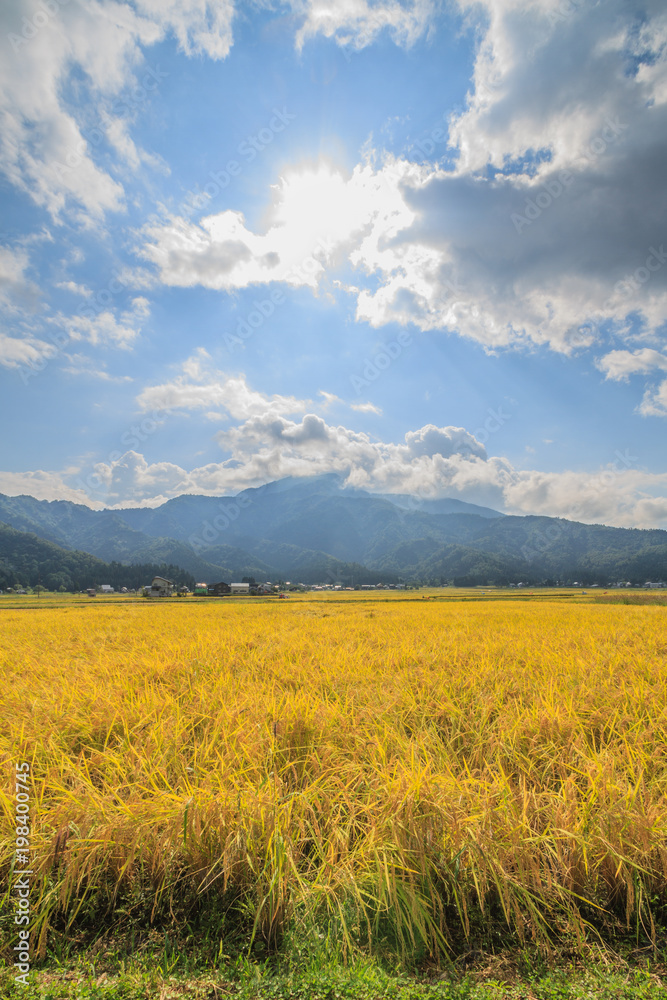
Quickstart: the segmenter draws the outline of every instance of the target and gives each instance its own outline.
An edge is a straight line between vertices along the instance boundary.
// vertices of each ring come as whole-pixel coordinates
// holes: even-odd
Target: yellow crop
[[[6,874],[14,853],[13,764],[26,759],[32,767],[35,871],[32,903],[43,952],[50,919],[59,911],[73,921],[79,907],[97,895],[109,904],[143,887],[158,907],[166,900],[233,890],[250,908],[257,933],[272,945],[288,921],[328,921],[348,943],[375,940],[383,918],[391,920],[399,948],[421,942],[434,951],[444,947],[455,922],[467,929],[473,912],[502,914],[515,931],[545,941],[548,927],[581,935],[586,921],[605,910],[652,928],[650,899],[667,895],[667,632],[664,606],[570,604],[563,600],[461,602],[351,594],[264,602],[190,599],[161,603],[115,601],[2,610],[0,640],[2,799],[2,871]]]

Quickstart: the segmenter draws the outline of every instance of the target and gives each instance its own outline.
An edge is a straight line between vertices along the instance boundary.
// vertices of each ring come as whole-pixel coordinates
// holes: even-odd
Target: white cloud
[[[652,474],[637,469],[618,460],[592,473],[566,471],[557,473],[530,471],[517,473],[504,489],[507,510],[519,514],[538,514],[562,517],[587,523],[599,523],[625,527],[651,528],[658,527],[667,528],[667,474]]]
[[[385,492],[424,492],[429,495],[455,495],[472,490],[479,502],[502,502],[502,493],[498,485],[503,466],[502,460],[485,460],[479,456],[484,450],[471,434],[460,428],[435,428],[431,425],[406,435],[405,443],[397,444],[374,441],[367,435],[342,426],[331,426],[314,414],[306,414],[299,422],[269,415],[253,417],[243,424],[218,433],[217,439],[222,449],[230,453],[229,467],[225,469],[225,478],[239,488],[290,475],[302,476],[334,471],[346,476],[350,485]]]
[[[149,303],[144,297],[136,297],[131,303],[132,308],[124,311],[118,317],[109,309],[98,314],[88,315],[85,310],[80,315],[66,316],[60,314],[52,320],[53,324],[66,331],[69,338],[74,342],[86,341],[93,345],[110,346],[128,350],[140,334],[142,326],[149,314]]]
[[[637,468],[635,456],[625,453],[598,470],[554,473],[516,469],[506,459],[486,456],[482,444],[463,428],[426,426],[406,435],[403,443],[382,442],[343,426],[332,426],[313,413],[293,421],[270,411],[216,434],[219,445],[230,457],[188,471],[171,462],[150,463],[135,450],[94,466],[100,488],[94,496],[104,495],[107,505],[140,503],[153,506],[167,498],[185,493],[224,495],[287,476],[308,476],[326,472],[341,473],[347,484],[376,492],[410,493],[422,497],[453,497],[518,514],[535,514],[630,527],[667,527],[667,474],[652,474]],[[32,491],[25,476],[4,492]],[[54,478],[51,498],[62,495],[62,486]],[[35,473],[38,484],[47,474]],[[73,473],[68,478],[76,485]]]
[[[665,44],[667,19],[663,4],[650,0],[641,11],[622,0],[609,0],[603,5],[576,2],[558,7],[550,0],[458,0],[458,5],[482,31],[467,110],[452,121],[451,142],[459,154],[459,170],[476,173],[490,163],[503,172],[527,155],[545,154],[536,175],[593,162],[602,174],[608,173],[604,135],[609,133],[609,122],[621,124],[623,132],[645,137],[657,118],[650,110],[665,104]]]
[[[93,294],[91,289],[84,285],[75,282],[71,280],[56,283],[55,287],[59,288],[81,297],[90,298]]]
[[[286,413],[294,413],[304,409],[309,401],[290,396],[269,395],[250,389],[244,375],[232,376],[212,368],[209,356],[205,350],[201,349],[183,364],[183,373],[169,382],[145,388],[136,399],[142,410],[208,410],[207,419],[216,419],[217,413],[210,410],[215,407],[224,410],[232,419],[242,420],[258,414],[275,416]]]
[[[37,0],[23,0],[0,7],[0,168],[11,182],[57,219],[67,209],[75,209],[83,223],[100,218],[107,212],[124,210],[123,185],[94,161],[93,148],[104,135],[126,166],[133,168],[147,156],[137,149],[128,132],[131,119],[147,104],[164,77],[162,69],[143,63],[143,52],[173,32],[186,55],[225,58],[230,48],[233,5],[225,0],[137,0],[135,5],[109,0],[45,5]],[[89,88],[90,100],[75,111],[63,95],[73,71],[81,77],[82,86]],[[122,100],[122,111],[113,108],[114,99]]]
[[[35,283],[26,277],[25,271],[30,267],[29,255],[25,247],[19,247],[15,249],[5,246],[0,246],[0,306],[10,311],[20,310],[29,311],[34,311],[40,298],[39,289]]]
[[[131,450],[117,459],[110,458],[108,462],[94,464],[94,475],[99,484],[97,494],[105,497],[105,504],[109,505],[119,502],[134,502],[151,498],[146,505],[154,506],[158,497],[179,495],[191,491],[192,476],[171,462],[160,462],[149,464],[143,455]]]
[[[106,365],[100,363],[82,354],[76,354],[72,355],[68,354],[67,358],[70,363],[61,369],[68,374],[79,376],[83,376],[113,383],[132,382],[133,378],[128,375],[113,376],[106,371]]]
[[[388,239],[415,217],[408,209],[396,185],[388,184],[385,175],[376,173],[369,165],[359,165],[348,179],[324,162],[314,167],[305,165],[288,171],[273,188],[273,200],[265,233],[247,229],[243,214],[230,210],[204,217],[198,224],[177,216],[149,224],[144,231],[146,242],[141,252],[159,268],[161,280],[168,285],[193,286],[230,290],[279,280],[293,286],[317,287],[327,266],[335,264],[337,251],[354,245],[351,240],[365,236],[373,240]],[[409,164],[402,164],[400,176],[421,174],[420,169]]]
[[[322,396],[324,401],[323,404],[323,408],[326,408],[332,404],[336,402],[342,402],[342,400],[335,394],[328,392],[324,390],[319,390],[318,395]]]
[[[460,6],[481,37],[468,109],[451,123],[450,142],[458,157],[454,170],[373,153],[347,177],[328,164],[293,166],[275,187],[265,229],[253,232],[239,213],[230,210],[195,222],[176,217],[152,223],[145,231],[144,255],[156,265],[164,284],[231,290],[274,281],[317,288],[328,282],[357,298],[356,319],[377,327],[395,322],[428,330],[447,330],[480,342],[487,350],[539,344],[563,353],[604,348],[607,333],[652,345],[667,317],[667,260],[658,221],[667,209],[662,167],[667,151],[667,16],[659,3],[649,3],[641,23],[622,0],[604,6],[572,3],[565,12],[545,0],[494,0],[478,4],[461,0]],[[350,27],[371,9],[361,0],[342,5],[310,5],[313,24]],[[302,268],[319,239],[321,250]],[[357,269],[353,284],[349,278],[349,263]]]
[[[369,402],[364,403],[352,403],[350,406],[351,409],[359,412],[369,413],[373,413],[377,415],[382,415],[382,409]]]
[[[656,388],[648,388],[639,407],[639,412],[645,416],[667,416],[667,380],[663,380]]]
[[[233,0],[138,0],[137,5],[139,10],[153,22],[161,26],[163,31],[171,31],[178,40],[180,49],[188,56],[207,56],[212,59],[224,59],[229,53],[233,43],[232,26],[235,11]]]
[[[229,375],[215,369],[208,353],[201,348],[183,363],[181,373],[168,382],[145,388],[136,399],[142,411],[151,413],[150,426],[163,415],[179,410],[196,412],[209,424],[223,418],[231,423],[213,435],[224,455],[220,461],[187,470],[170,461],[150,462],[135,450],[140,439],[123,441],[130,451],[94,465],[94,504],[155,504],[184,493],[224,495],[288,476],[309,476],[329,472],[338,472],[348,484],[375,492],[411,493],[421,497],[454,497],[513,513],[559,516],[582,521],[641,527],[667,526],[667,474],[650,474],[637,467],[638,458],[626,452],[599,470],[553,473],[516,469],[506,458],[488,455],[481,441],[463,427],[427,425],[406,433],[402,442],[387,442],[339,424],[334,425],[306,409],[310,401],[276,394],[269,395],[250,388],[244,375]],[[7,492],[33,492],[32,477],[40,496],[81,499],[78,469],[60,474],[39,472],[1,479],[0,488]],[[335,395],[321,391],[324,410]],[[83,369],[88,359],[75,356],[71,363]],[[371,404],[352,404],[363,412],[375,411]]]
[[[28,495],[40,500],[49,500],[60,499],[82,504],[95,509],[100,509],[103,505],[100,501],[91,500],[85,491],[73,487],[67,481],[72,473],[37,470],[24,472],[10,472],[0,471],[0,493],[10,496]]]
[[[382,0],[372,3],[367,0],[337,0],[336,4],[328,0],[292,0],[292,6],[296,13],[305,13],[305,19],[296,36],[297,46],[300,50],[308,39],[320,34],[333,39],[341,46],[359,50],[374,42],[381,32],[387,31],[396,44],[409,48],[428,30],[436,6],[433,0],[410,0],[402,3],[395,0]]]
[[[532,192],[525,179],[505,178],[492,184],[485,179],[461,176],[387,157],[382,166],[359,165],[347,180],[329,167],[294,169],[276,186],[268,229],[262,234],[249,230],[240,214],[229,211],[204,218],[199,225],[180,218],[150,225],[143,253],[157,265],[165,284],[230,290],[273,281],[316,288],[348,260],[357,268],[358,283],[333,282],[357,298],[357,319],[378,327],[392,322],[455,331],[490,348],[536,343],[567,353],[599,342],[602,323],[610,321],[622,332],[631,313],[640,312],[647,334],[659,328],[667,315],[667,269],[652,272],[649,285],[627,283],[626,274],[641,273],[654,238],[655,192],[643,197],[637,186],[636,237],[641,252],[628,256],[627,233],[621,242],[619,217],[597,218],[594,175],[581,176],[572,192],[556,180],[563,195],[550,214],[518,234],[510,218]],[[363,286],[373,276],[373,289]],[[665,256],[659,245],[657,262]]]
[[[15,369],[25,365],[32,368],[43,366],[45,360],[56,354],[56,347],[52,344],[47,343],[32,336],[18,337],[9,336],[0,331],[0,365],[10,369]]]
[[[633,374],[648,374],[659,371],[663,372],[667,371],[667,356],[653,349],[643,348],[632,352],[625,350],[614,350],[598,360],[598,367],[606,373],[606,378],[618,381],[627,379]],[[648,386],[637,411],[644,416],[667,416],[667,378],[655,386]]]
[[[233,490],[290,475],[312,475],[333,470],[347,477],[348,484],[378,492],[402,492],[435,497],[450,496],[521,514],[537,514],[629,526],[667,526],[667,474],[652,474],[636,469],[634,456],[626,455],[593,472],[569,472],[546,474],[536,470],[517,470],[505,458],[487,457],[483,445],[463,428],[428,425],[405,435],[404,444],[370,440],[369,436],[341,426],[329,426],[321,418],[309,413],[299,421],[260,415],[217,435],[221,447],[230,453],[229,466],[219,469],[223,481]]]
[[[632,352],[625,350],[615,350],[602,357],[598,362],[598,367],[606,373],[607,379],[618,380],[626,380],[631,374],[646,373],[656,369],[667,370],[667,356],[655,350],[645,348]]]

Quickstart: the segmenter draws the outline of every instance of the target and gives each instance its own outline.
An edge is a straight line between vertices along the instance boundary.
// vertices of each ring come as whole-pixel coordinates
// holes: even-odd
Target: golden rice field
[[[279,946],[284,928],[314,926],[349,945],[441,952],[488,922],[504,926],[520,938],[547,943],[556,936],[588,937],[619,921],[652,936],[654,916],[667,902],[667,634],[665,606],[589,603],[546,596],[536,600],[428,600],[412,595],[349,594],[274,600],[93,601],[3,605],[0,612],[2,807],[2,873],[7,876],[14,850],[13,763],[28,760],[32,767],[34,877],[31,901],[38,946],[44,954],[52,927],[75,929],[82,913],[98,913],[101,921],[145,905],[152,916],[171,912],[175,921],[224,901],[225,912],[243,914],[259,940]]]

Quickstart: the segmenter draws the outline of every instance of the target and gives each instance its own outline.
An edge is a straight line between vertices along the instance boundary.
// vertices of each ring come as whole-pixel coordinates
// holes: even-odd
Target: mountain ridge
[[[508,515],[451,498],[428,500],[404,494],[374,494],[359,488],[344,488],[339,474],[312,477],[291,477],[250,488],[232,496],[214,497],[185,493],[156,507],[108,508],[96,511],[70,501],[41,501],[27,495],[10,497],[0,494],[0,520],[15,529],[33,533],[64,548],[80,549],[106,561],[174,564],[202,579],[248,576],[267,579],[301,576],[303,582],[323,582],[327,579],[374,583],[381,575],[390,583],[402,578],[430,582],[531,582],[581,579],[584,583],[626,579],[639,582],[667,577],[667,531],[591,525],[535,515]]]

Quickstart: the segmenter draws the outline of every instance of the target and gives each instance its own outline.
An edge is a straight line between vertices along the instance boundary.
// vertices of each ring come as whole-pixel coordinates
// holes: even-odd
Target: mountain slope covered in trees
[[[195,582],[194,577],[177,566],[169,564],[141,564],[123,565],[117,562],[107,563],[85,552],[74,550],[67,550],[32,533],[16,530],[0,522],[0,590],[15,587],[35,587],[40,585],[49,590],[79,591],[105,584],[118,589],[124,586],[131,590],[150,583],[154,576],[160,575],[191,588]]]
[[[308,478],[288,478],[229,497],[182,495],[154,508],[98,510],[64,501],[38,501],[31,497],[0,497],[0,521],[67,548],[85,551],[109,563],[172,564],[207,582],[252,576],[259,580],[291,579],[308,583],[338,581],[347,585],[404,580],[437,583],[583,582],[603,584],[627,580],[636,583],[667,578],[667,531],[624,529],[537,516],[512,516],[452,499],[429,500],[401,495],[379,495],[343,487],[340,476],[325,475]]]

